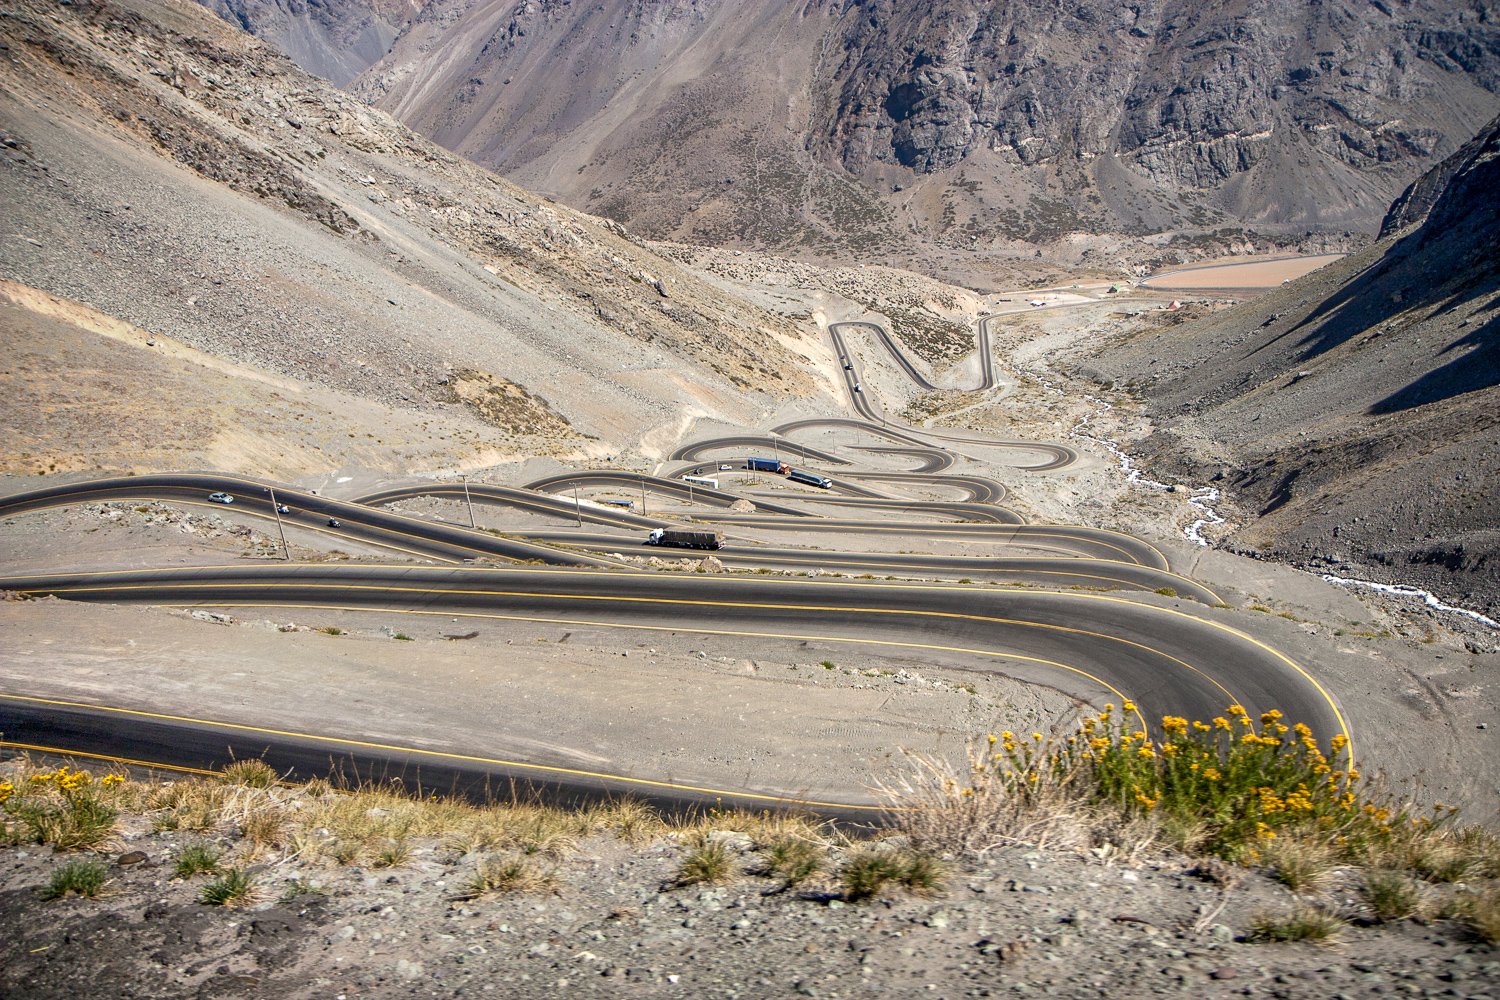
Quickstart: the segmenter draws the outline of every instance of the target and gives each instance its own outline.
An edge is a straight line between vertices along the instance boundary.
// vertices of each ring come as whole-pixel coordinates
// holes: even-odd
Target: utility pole
[[[461,479],[463,483],[464,493],[471,525],[471,529],[477,530],[472,502],[467,481],[467,476],[461,473]]]
[[[280,512],[280,508],[275,497],[274,488],[268,487],[271,503],[278,527],[279,532],[283,547],[283,559],[289,561],[290,558],[289,551]]]
[[[575,481],[573,488],[575,504],[575,513],[577,520],[577,525],[581,530],[582,526],[581,511],[581,506],[579,498],[578,483]]]
[[[642,499],[642,505],[641,512],[643,516],[647,516],[647,496],[645,480],[645,473],[640,474],[640,483]]]

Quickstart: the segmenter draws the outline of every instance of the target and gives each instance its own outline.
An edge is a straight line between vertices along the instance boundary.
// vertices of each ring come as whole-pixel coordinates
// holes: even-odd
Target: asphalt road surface
[[[1163,553],[1139,538],[1097,527],[1031,524],[997,504],[1006,488],[985,477],[952,473],[953,454],[937,442],[955,440],[1043,452],[1048,461],[1024,471],[1064,469],[1077,455],[1063,445],[948,436],[890,423],[870,401],[851,359],[843,374],[855,417],[816,418],[784,424],[771,435],[723,436],[686,445],[672,457],[707,466],[715,454],[731,451],[839,467],[835,493],[809,489],[771,500],[756,495],[754,514],[728,512],[742,494],[682,482],[692,464],[660,477],[621,470],[581,470],[547,477],[522,487],[450,482],[389,489],[350,501],[230,475],[170,474],[59,484],[0,500],[0,517],[106,500],[149,500],[216,508],[227,516],[275,520],[277,516],[312,539],[351,540],[407,559],[407,564],[259,564],[15,575],[0,580],[3,589],[83,601],[202,607],[312,608],[716,634],[755,644],[818,641],[868,650],[900,650],[960,671],[995,671],[1045,684],[1091,702],[1134,700],[1145,724],[1165,713],[1208,719],[1235,702],[1253,712],[1277,707],[1324,738],[1347,731],[1333,697],[1289,657],[1207,615],[1202,605],[1220,601],[1210,589],[1173,571]],[[177,767],[213,768],[229,753],[267,758],[293,774],[325,773],[334,761],[357,777],[393,776],[473,797],[522,788],[563,803],[631,793],[671,811],[731,805],[803,807],[845,822],[869,822],[874,806],[854,790],[842,802],[806,802],[777,789],[688,787],[654,776],[583,773],[543,760],[507,761],[406,745],[375,733],[311,734],[247,728],[229,719],[183,719],[106,706],[72,705],[0,693],[0,730],[8,744],[112,756]],[[646,491],[695,504],[695,517],[731,535],[717,557],[731,567],[937,577],[1026,584],[1024,589],[971,585],[647,572],[624,568],[609,552],[698,554],[641,547],[646,530],[684,522],[581,501],[587,490]],[[591,531],[528,528],[502,536],[464,524],[401,516],[382,506],[422,495],[589,524]],[[818,428],[860,432],[892,444],[864,450],[909,457],[918,467],[899,473],[860,468],[843,456],[787,440],[785,435]],[[829,331],[839,357],[850,358],[841,330],[866,326],[918,387],[934,387],[885,331],[867,324],[834,324]],[[882,494],[861,482],[949,487],[968,500],[916,500]],[[863,534],[910,539],[901,553],[849,551],[838,543]],[[746,530],[826,538],[820,549],[767,545],[743,536]],[[967,543],[976,554],[949,556],[912,551],[922,539]],[[883,511],[883,520],[820,516],[829,503]],[[480,557],[552,564],[541,569],[457,566]],[[978,337],[983,389],[994,385],[987,326]],[[1132,599],[1121,590],[1176,594],[1178,601]],[[236,498],[225,507],[206,500],[216,490]]]

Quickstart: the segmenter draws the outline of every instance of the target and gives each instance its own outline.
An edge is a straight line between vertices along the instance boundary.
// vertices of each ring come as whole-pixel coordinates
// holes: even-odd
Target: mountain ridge
[[[944,0],[915,10],[884,0],[781,0],[747,7],[719,2],[609,0],[589,5],[435,0],[408,23],[388,54],[353,83],[353,91],[451,148],[576,205],[608,215],[656,238],[842,252],[982,251],[1031,256],[1023,244],[1243,225],[1281,234],[1375,228],[1396,193],[1490,118],[1500,86],[1500,30],[1492,4],[1334,2],[1305,8],[1242,0],[1208,11],[1172,0],[1120,8],[1089,0],[1065,12],[1039,4]]]

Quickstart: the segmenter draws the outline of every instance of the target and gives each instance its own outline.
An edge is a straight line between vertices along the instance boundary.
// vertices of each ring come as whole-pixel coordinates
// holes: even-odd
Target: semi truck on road
[[[832,480],[812,473],[800,470],[792,470],[787,474],[787,478],[793,481],[829,490],[833,485]]]
[[[696,531],[658,528],[652,530],[647,537],[646,544],[659,546],[715,550],[721,548],[722,536],[716,531]]]
[[[753,471],[762,471],[786,475],[791,471],[789,466],[774,459],[752,457],[747,459],[746,468]]]

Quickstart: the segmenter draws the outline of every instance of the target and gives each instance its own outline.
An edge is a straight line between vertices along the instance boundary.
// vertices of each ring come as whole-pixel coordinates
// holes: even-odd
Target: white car
[[[852,390],[857,393],[862,392],[862,386],[860,383],[856,382]]]
[[[214,492],[209,494],[207,499],[211,502],[228,505],[234,503],[234,498],[229,494],[222,492]]]

